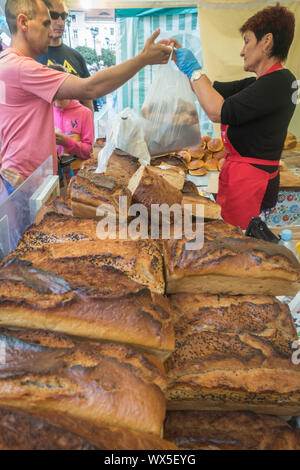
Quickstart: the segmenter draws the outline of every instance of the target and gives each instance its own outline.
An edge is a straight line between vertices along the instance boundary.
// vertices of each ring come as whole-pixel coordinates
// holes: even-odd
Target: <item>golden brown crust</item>
[[[44,211],[39,211],[39,218],[35,220],[35,223],[27,229],[20,241],[15,254],[20,253],[50,244],[66,242],[75,242],[85,240],[97,240],[97,226],[98,222],[96,220],[75,218],[70,214],[58,213],[48,209],[47,205],[43,205]]]
[[[207,147],[207,145],[210,140],[212,140],[212,137],[208,135],[204,135],[204,137],[203,135],[201,139],[202,141],[202,146],[205,150]]]
[[[201,159],[203,158],[205,154],[203,145],[201,143],[201,145],[188,149],[188,151],[190,154],[192,159]]]
[[[207,158],[205,162],[205,168],[209,171],[215,171],[219,169],[218,160],[216,158],[212,157],[208,158]]]
[[[278,417],[266,415],[261,415],[246,411],[236,412],[192,411],[172,411],[167,413],[164,436],[176,444],[181,449],[206,450],[204,449],[219,450],[300,450],[300,440],[297,436],[297,432],[283,420]]]
[[[182,189],[182,193],[184,194],[191,195],[199,195],[198,189],[196,185],[193,182],[189,181],[185,181],[184,185]]]
[[[41,419],[20,411],[2,408],[0,408],[0,450],[96,450],[97,448],[77,435],[47,423]]]
[[[186,173],[184,170],[180,169],[181,168],[177,166],[173,166],[166,164],[162,164],[158,166],[151,166],[151,172],[160,176],[164,178],[168,183],[174,187],[179,190],[182,190],[184,184]]]
[[[178,155],[183,158],[186,163],[188,164],[191,160],[191,157],[192,159],[190,152],[188,150],[184,151],[185,150],[178,152]]]
[[[135,172],[137,171],[140,166],[139,160],[133,156],[127,155],[119,155],[115,150],[110,157],[108,161],[105,173],[106,176],[115,180],[119,184],[127,187],[130,179]]]
[[[139,170],[134,174],[129,183],[128,187],[132,195],[133,202],[143,204],[150,212],[152,204],[166,204],[170,207],[174,204],[181,204],[182,197],[182,193],[171,185],[162,177],[155,173],[150,166],[141,166]]]
[[[181,155],[182,151],[178,154],[167,155],[160,157],[156,157],[151,159],[151,166],[168,165],[175,166],[187,173],[187,165],[185,159]]]
[[[0,325],[24,328],[36,328],[64,333],[89,339],[113,341],[129,344],[152,352],[162,357],[167,357],[174,348],[173,315],[167,299],[160,295],[154,294],[129,280],[122,285],[120,281],[120,274],[107,271],[104,276],[109,278],[104,280],[109,284],[107,291],[101,285],[102,295],[94,297],[79,291],[74,292],[64,280],[47,272],[36,269],[25,263],[15,261],[2,268],[0,272]]]
[[[171,304],[177,312],[176,335],[176,349],[168,362],[169,376],[168,398],[171,409],[191,407],[193,402],[195,409],[250,409],[268,413],[272,408],[272,413],[289,415],[291,410],[297,414],[300,410],[300,369],[290,361],[293,353],[292,344],[297,338],[297,332],[288,307],[272,297],[249,296],[231,297],[207,295],[194,295],[178,294],[171,297]]]
[[[218,204],[212,201],[208,198],[199,195],[193,195],[184,194],[182,201],[182,206],[186,212],[191,210],[193,216],[197,217],[197,205],[203,206],[203,215],[206,220],[216,220],[220,219],[221,211],[221,206]],[[189,207],[191,204],[192,208]]]
[[[214,139],[210,139],[207,143],[207,149],[212,152],[217,152],[221,151],[223,147],[223,143],[221,139],[220,138],[216,138]]]
[[[218,152],[217,152],[213,154],[216,159],[219,160],[224,159],[227,154],[227,152],[225,148],[223,148],[223,149]]]
[[[94,158],[90,158],[90,159],[84,161],[82,165],[81,170],[87,170],[85,171],[95,172],[98,166],[98,160]]]
[[[25,233],[20,242],[18,249],[7,257],[5,261],[16,258],[30,261],[37,267],[57,274],[64,278],[75,288],[88,288],[89,292],[98,291],[102,292],[109,288],[109,279],[105,281],[106,271],[117,270],[130,280],[149,287],[154,292],[163,294],[165,290],[162,253],[160,244],[153,240],[101,240],[97,239],[97,221],[86,219],[80,219],[51,213],[45,215],[39,224],[30,227]],[[116,279],[118,286],[122,286],[126,281]]]
[[[162,424],[165,414],[165,402],[164,395],[160,387],[164,388],[163,366],[159,359],[147,354],[142,354],[126,346],[113,343],[104,344],[78,341],[67,336],[55,334],[51,332],[38,330],[11,330],[0,328],[1,340],[6,352],[5,364],[0,365],[0,405],[35,412],[41,411],[62,412],[75,418],[84,419],[92,423],[123,427],[160,436]]]
[[[126,197],[128,205],[129,207],[131,203],[131,194],[125,187],[116,183],[116,181],[104,175],[81,170],[70,182],[69,191],[71,200],[73,216],[77,217],[90,218],[96,217],[96,211],[98,207],[103,207],[112,206],[114,209],[116,214],[119,214],[119,197]]]
[[[146,240],[129,241],[125,240],[107,240],[87,241],[83,240],[78,242],[66,242],[47,245],[23,254],[17,253],[19,259],[31,262],[34,266],[57,274],[62,277],[73,286],[98,290],[97,287],[103,278],[103,267],[107,267],[115,269],[122,272],[131,280],[148,287],[152,291],[163,295],[165,291],[165,286],[163,272],[163,260],[158,243],[150,242]],[[7,260],[15,257],[15,254],[11,254]]]
[[[202,167],[198,169],[193,169],[189,170],[190,175],[195,176],[204,176],[207,172],[207,170],[204,165],[203,167]]]
[[[205,167],[205,164],[203,160],[199,159],[194,159],[188,164],[188,168],[189,170],[198,169]]]
[[[164,256],[166,271],[167,289],[168,293],[182,292],[182,280],[187,279],[193,280],[193,275],[198,284],[189,292],[196,292],[195,288],[198,286],[201,292],[245,294],[256,293],[255,286],[259,284],[261,294],[286,295],[290,294],[286,290],[287,284],[291,283],[291,290],[293,294],[300,281],[300,265],[291,252],[284,247],[260,240],[240,235],[240,231],[235,233],[228,225],[223,223],[218,225],[214,221],[204,225],[204,243],[202,248],[198,250],[186,250],[187,239],[177,240],[164,240]],[[205,285],[201,285],[201,276],[209,276],[213,280],[213,276],[218,276],[218,282],[215,290],[205,291]],[[226,277],[232,281],[229,290],[223,290],[219,281],[222,276],[226,282]],[[267,284],[264,292],[264,284],[269,280],[275,280],[272,292],[272,283]],[[223,231],[218,230],[219,226],[223,226]],[[208,288],[213,289],[213,281]],[[280,287],[282,282],[283,292]]]
[[[88,442],[91,447],[94,446],[98,449],[105,450],[178,450],[177,446],[152,434],[140,432],[117,426],[109,426],[104,422],[92,423],[86,420],[75,418],[62,412],[55,412],[44,410],[37,410],[37,416],[44,422],[64,430],[81,437],[83,440]],[[30,413],[34,413],[34,410],[30,410]]]
[[[33,225],[37,225],[49,214],[53,214],[65,216],[72,216],[71,201],[60,198],[57,198],[49,203],[43,204],[39,210],[38,211],[35,218]]]

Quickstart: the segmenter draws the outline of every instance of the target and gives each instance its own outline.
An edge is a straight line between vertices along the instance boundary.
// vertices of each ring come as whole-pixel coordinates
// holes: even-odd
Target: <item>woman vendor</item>
[[[279,188],[279,162],[289,124],[294,112],[296,104],[292,98],[295,92],[296,77],[281,64],[286,60],[294,36],[295,20],[293,13],[279,4],[259,11],[245,22],[240,29],[244,42],[244,46],[240,54],[244,61],[244,71],[254,72],[257,76],[233,82],[216,82],[212,84],[190,50],[182,48],[178,41],[171,39],[177,48],[176,53],[176,61],[179,69],[187,75],[200,104],[211,120],[216,123],[221,123],[222,140],[228,153],[220,174],[217,202],[222,206],[222,217],[227,222],[246,229],[252,217],[258,216],[262,210],[269,209],[276,205]]]

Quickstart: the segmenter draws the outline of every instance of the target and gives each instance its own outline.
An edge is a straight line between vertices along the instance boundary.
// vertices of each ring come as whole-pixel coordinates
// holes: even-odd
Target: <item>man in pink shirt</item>
[[[56,143],[54,130],[53,103],[55,99],[72,99],[85,100],[96,99],[113,91],[122,85],[146,65],[162,63],[167,63],[170,53],[170,47],[154,42],[159,34],[159,29],[147,40],[143,49],[137,56],[121,64],[96,73],[90,77],[82,79],[72,75],[50,69],[38,63],[34,60],[37,56],[46,52],[52,35],[49,11],[51,4],[48,0],[7,0],[5,8],[6,17],[12,36],[11,46],[0,54],[0,140],[2,144],[2,168],[11,168],[26,178],[51,155],[56,156]],[[54,171],[57,171],[57,161],[54,157]]]

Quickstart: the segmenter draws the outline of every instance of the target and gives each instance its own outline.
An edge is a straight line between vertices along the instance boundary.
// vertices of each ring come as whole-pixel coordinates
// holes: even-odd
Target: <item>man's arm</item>
[[[68,77],[60,87],[54,99],[67,99],[90,100],[103,96],[110,93],[124,84],[140,70],[147,65],[167,63],[170,55],[170,47],[160,44],[155,44],[155,40],[159,34],[158,29],[146,42],[142,52],[135,57],[121,64],[102,71],[98,72],[87,78],[81,79],[71,75]]]
[[[91,100],[81,100],[81,104],[83,105],[92,111],[93,115],[94,114],[94,110],[93,101]]]

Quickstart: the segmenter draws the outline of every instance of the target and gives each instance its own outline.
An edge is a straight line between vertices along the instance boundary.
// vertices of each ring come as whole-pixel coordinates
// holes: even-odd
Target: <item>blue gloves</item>
[[[180,49],[175,50],[175,52],[177,59],[177,65],[178,67],[183,73],[187,75],[190,80],[191,77],[193,72],[203,67],[199,64],[193,53],[188,49],[184,48],[180,48]]]

